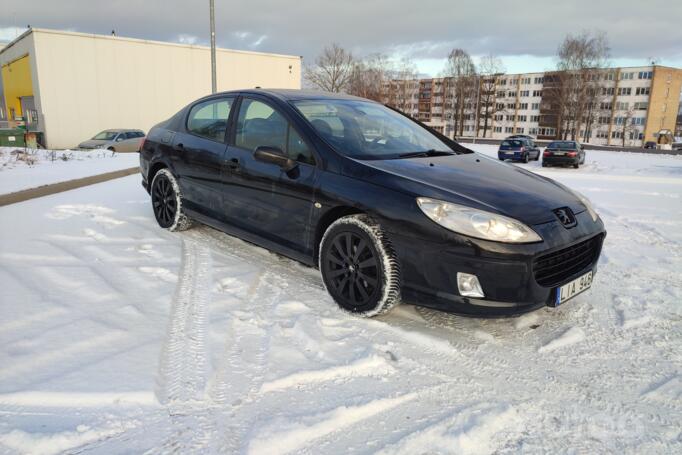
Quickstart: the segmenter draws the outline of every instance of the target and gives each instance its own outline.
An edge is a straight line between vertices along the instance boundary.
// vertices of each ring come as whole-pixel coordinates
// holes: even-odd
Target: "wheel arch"
[[[359,214],[366,214],[367,212],[359,208],[351,206],[341,205],[330,209],[324,213],[316,225],[313,248],[314,254],[313,259],[315,264],[318,264],[320,243],[324,234],[330,225],[339,219],[345,216]]]

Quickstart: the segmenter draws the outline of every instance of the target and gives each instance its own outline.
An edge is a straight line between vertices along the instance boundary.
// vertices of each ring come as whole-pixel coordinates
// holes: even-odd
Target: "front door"
[[[244,97],[241,102],[236,121],[234,139],[228,148],[225,163],[224,180],[226,189],[224,201],[226,214],[230,223],[297,252],[305,254],[310,254],[310,219],[318,173],[312,149],[282,112],[265,100],[254,97]],[[254,156],[255,150],[261,146],[275,147],[297,161],[297,167],[288,172],[274,164],[257,161]]]

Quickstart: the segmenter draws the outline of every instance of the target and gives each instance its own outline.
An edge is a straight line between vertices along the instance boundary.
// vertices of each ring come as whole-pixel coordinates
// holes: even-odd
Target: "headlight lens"
[[[598,215],[594,209],[589,199],[580,193],[574,190],[572,190],[574,194],[581,202],[586,208],[592,219],[592,220],[596,222],[598,218]]]
[[[417,201],[419,207],[431,220],[452,231],[472,237],[488,240],[509,243],[527,243],[543,241],[539,235],[526,225],[513,219],[500,215],[448,202],[427,198],[419,197]]]

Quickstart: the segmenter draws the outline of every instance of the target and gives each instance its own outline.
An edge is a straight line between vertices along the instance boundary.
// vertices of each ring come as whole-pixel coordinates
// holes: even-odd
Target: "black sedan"
[[[586,152],[580,143],[575,141],[555,141],[548,144],[543,154],[542,166],[544,167],[556,165],[564,166],[569,165],[579,169],[580,164],[584,164],[586,157]]]
[[[160,226],[172,231],[186,229],[196,220],[320,269],[326,288],[340,308],[368,317],[382,313],[401,301],[462,313],[500,315],[526,311],[546,305],[557,306],[591,286],[605,233],[603,224],[585,198],[554,181],[476,153],[400,113],[375,102],[350,96],[292,90],[258,90],[219,93],[196,101],[150,131],[140,153],[143,186],[150,192],[154,214]]]

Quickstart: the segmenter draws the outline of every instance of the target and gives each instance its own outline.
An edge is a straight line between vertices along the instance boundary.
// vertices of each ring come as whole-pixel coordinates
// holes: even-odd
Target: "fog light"
[[[458,288],[460,295],[470,297],[476,297],[480,298],[484,297],[483,291],[476,275],[458,272],[457,275],[457,280]]]

